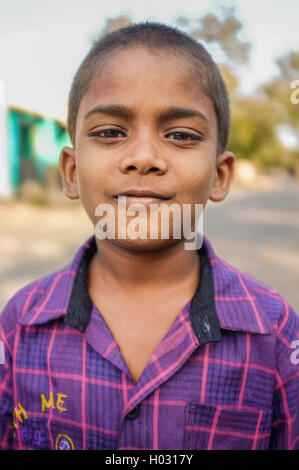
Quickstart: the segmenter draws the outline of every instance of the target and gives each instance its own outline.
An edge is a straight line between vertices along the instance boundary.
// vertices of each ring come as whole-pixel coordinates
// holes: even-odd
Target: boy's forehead
[[[169,54],[165,51],[157,51],[152,52],[144,48],[139,47],[123,51],[115,52],[111,57],[107,58],[101,66],[99,72],[95,73],[89,89],[90,92],[104,91],[101,87],[106,86],[105,93],[110,92],[122,91],[122,88],[128,92],[128,87],[131,92],[142,90],[146,90],[147,86],[151,83],[157,87],[165,89],[166,88],[171,92],[173,88],[181,88],[186,91],[187,83],[189,88],[200,89],[199,81],[195,77],[185,59],[181,56],[173,54]]]
[[[182,52],[176,52],[171,49],[150,49],[146,46],[138,45],[136,46],[132,46],[125,49],[123,48],[115,51],[101,61],[101,68],[112,74],[116,74],[119,78],[127,76],[129,70],[133,70],[137,77],[140,74],[146,73],[150,75],[158,75],[163,76],[163,71],[172,71],[175,76],[187,76],[191,79],[194,71],[193,68]]]
[[[182,55],[165,51],[150,51],[144,47],[136,47],[132,49],[117,52],[104,61],[98,73],[95,73],[89,88],[81,101],[79,111],[81,118],[97,105],[105,106],[114,103],[126,103],[128,107],[138,110],[153,111],[171,107],[191,107],[206,115],[207,121],[211,124],[216,118],[212,101],[203,93],[199,81],[187,60]]]

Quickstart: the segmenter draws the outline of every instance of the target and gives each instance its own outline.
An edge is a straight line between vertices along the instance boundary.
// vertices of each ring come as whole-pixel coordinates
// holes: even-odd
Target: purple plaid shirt
[[[7,304],[0,318],[0,336],[4,346],[5,359],[0,366],[0,449],[7,449],[191,449],[299,449],[299,319],[289,305],[278,293],[246,274],[234,268],[216,255],[209,241],[205,238],[200,251],[200,282],[193,297],[178,315],[160,344],[156,348],[137,383],[133,381],[119,348],[102,316],[88,296],[87,287],[88,263],[96,249],[95,239],[92,235],[81,247],[72,261],[61,269],[29,284],[17,292]]]

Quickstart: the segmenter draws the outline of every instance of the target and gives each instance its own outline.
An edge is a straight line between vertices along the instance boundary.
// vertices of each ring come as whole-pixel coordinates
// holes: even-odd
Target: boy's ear
[[[75,158],[75,153],[73,148],[69,147],[64,147],[61,152],[59,162],[59,170],[62,180],[63,189],[66,196],[70,199],[79,199],[79,191],[77,179],[77,172]]]
[[[214,178],[210,194],[209,199],[215,202],[222,201],[226,197],[229,192],[234,175],[235,165],[234,167],[235,159],[235,154],[229,151],[225,151],[225,152],[218,156],[216,163]]]

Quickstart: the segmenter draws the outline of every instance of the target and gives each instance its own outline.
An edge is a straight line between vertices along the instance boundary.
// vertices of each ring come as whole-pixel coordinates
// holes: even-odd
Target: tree
[[[292,91],[291,84],[294,80],[299,79],[299,51],[292,51],[278,58],[276,62],[280,73],[272,80],[264,85],[261,89],[268,98],[275,104],[277,111],[280,115],[281,123],[285,123],[292,127],[295,133],[299,133],[299,106],[292,103],[290,97]]]
[[[238,158],[248,159],[255,163],[260,169],[265,167],[287,165],[289,164],[289,155],[286,151],[281,143],[277,134],[276,127],[279,122],[279,117],[273,108],[272,103],[268,100],[258,98],[246,97],[239,97],[234,99],[234,103],[231,114],[231,131],[228,144],[228,148],[234,152]]]
[[[187,28],[189,33],[196,39],[202,40],[209,44],[216,43],[221,47],[226,57],[227,61],[240,64],[244,63],[248,61],[249,47],[250,47],[249,43],[241,40],[238,36],[243,27],[242,23],[235,17],[235,7],[230,7],[228,8],[222,7],[222,18],[213,13],[209,13],[200,18],[198,18],[193,21],[188,18],[182,16],[177,18],[177,24],[183,28]]]
[[[101,32],[101,36],[103,36],[116,30],[130,25],[131,23],[132,25],[132,21],[130,17],[126,15],[122,15],[114,18],[109,18],[107,19],[102,31]]]
[[[196,39],[201,40],[209,48],[216,46],[220,48],[223,58],[223,62],[218,64],[229,91],[231,92],[237,89],[238,83],[237,77],[233,71],[234,66],[247,63],[249,57],[250,43],[240,39],[239,34],[243,28],[241,21],[236,17],[235,8],[231,7],[228,8],[222,7],[222,16],[218,16],[214,13],[209,13],[199,18],[192,20],[183,16],[178,17],[176,21],[177,26],[187,30],[188,33]]]
[[[296,149],[291,150],[289,149],[285,150],[289,158],[287,166],[290,172],[299,176],[299,106],[292,103],[290,98],[292,90],[291,88],[291,84],[294,80],[299,79],[299,51],[291,51],[275,60],[279,71],[277,76],[261,87],[261,92],[263,92],[266,98],[271,102],[273,107],[279,118],[278,124],[287,126],[289,129],[297,139],[298,144]]]
[[[103,27],[100,32],[101,33],[93,33],[90,37],[90,41],[92,42],[104,36],[109,33],[117,30],[118,29],[128,26],[132,24],[132,21],[130,17],[126,15],[122,15],[112,18],[107,18],[105,23]]]

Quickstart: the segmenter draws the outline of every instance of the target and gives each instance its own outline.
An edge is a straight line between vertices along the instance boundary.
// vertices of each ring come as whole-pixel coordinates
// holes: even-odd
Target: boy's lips
[[[126,204],[140,204],[148,208],[152,204],[158,204],[162,202],[170,199],[172,197],[146,189],[130,189],[112,197],[117,198],[120,196],[126,196]]]
[[[120,193],[115,197],[121,196],[144,197],[149,198],[149,197],[153,198],[162,199],[170,199],[170,196],[163,195],[160,193],[145,189],[131,189]]]

